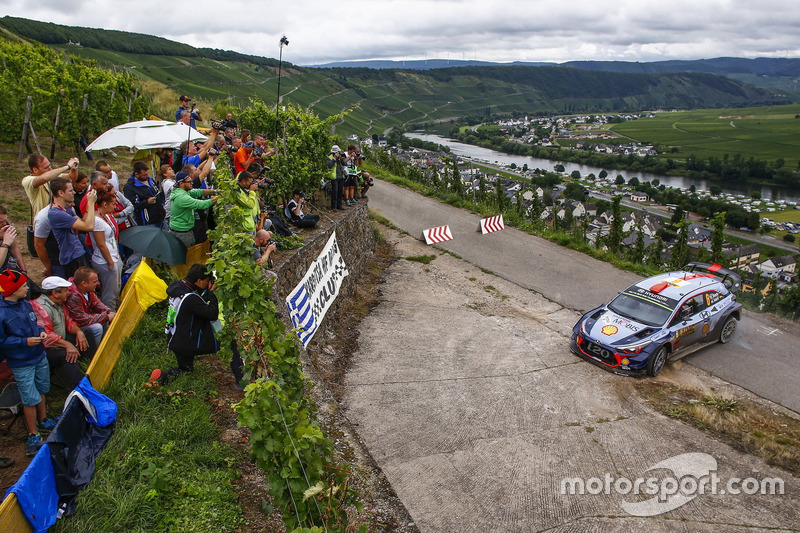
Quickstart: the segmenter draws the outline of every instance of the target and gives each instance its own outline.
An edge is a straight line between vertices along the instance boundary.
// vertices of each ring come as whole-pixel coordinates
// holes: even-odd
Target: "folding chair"
[[[11,382],[4,387],[0,393],[0,420],[12,419],[6,428],[0,428],[0,433],[4,436],[14,436],[11,430],[15,423],[22,415],[22,408],[21,397],[16,382]]]

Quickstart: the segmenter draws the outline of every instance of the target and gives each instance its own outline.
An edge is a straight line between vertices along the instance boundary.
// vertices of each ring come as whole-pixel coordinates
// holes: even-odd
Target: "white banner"
[[[303,279],[289,295],[286,299],[289,315],[293,325],[298,330],[298,337],[305,348],[317,330],[329,308],[337,296],[343,280],[349,273],[340,251],[334,232],[318,257],[311,265]]]

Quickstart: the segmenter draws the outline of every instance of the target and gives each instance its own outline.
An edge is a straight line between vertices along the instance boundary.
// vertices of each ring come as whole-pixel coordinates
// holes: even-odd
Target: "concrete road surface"
[[[488,242],[494,252],[478,251],[483,267],[523,280],[550,296],[546,297],[392,230],[384,233],[401,258],[435,254],[429,265],[403,259],[390,266],[379,288],[382,301],[359,325],[359,345],[345,379],[344,411],[421,531],[449,533],[522,532],[542,531],[561,532],[742,532],[800,530],[800,480],[720,442],[701,431],[653,411],[637,394],[634,379],[616,376],[575,357],[568,350],[569,331],[580,313],[574,309],[592,300],[591,291],[605,298],[614,293],[597,282],[626,284],[628,276],[563,249],[553,249],[538,240],[510,230],[481,241],[473,233],[476,222],[460,212],[399,190],[388,194],[388,185],[380,184],[370,193],[372,206],[396,224],[416,233],[427,224],[452,223],[456,240],[448,247],[478,263],[464,241]],[[691,384],[713,395],[727,395],[733,387],[688,365],[667,367],[656,380]],[[631,494],[633,485],[650,482],[663,495]],[[734,478],[747,479],[751,495],[741,494]],[[684,495],[669,495],[673,486],[683,487]],[[571,301],[568,308],[549,298],[556,297]]]
[[[635,274],[620,270],[609,264],[509,227],[501,231],[484,235],[478,231],[480,216],[439,202],[403,188],[378,180],[369,193],[369,207],[373,210],[413,236],[421,239],[423,230],[449,224],[454,239],[437,245],[456,254],[468,261],[526,289],[532,290],[565,307],[582,312],[608,301],[620,291],[640,278]],[[686,361],[796,412],[800,412],[800,328],[790,322],[745,311],[739,333],[729,345],[708,347],[688,357]]]

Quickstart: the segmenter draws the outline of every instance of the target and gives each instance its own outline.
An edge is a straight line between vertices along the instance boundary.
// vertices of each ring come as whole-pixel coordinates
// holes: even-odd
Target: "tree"
[[[713,195],[717,196],[721,194],[723,190],[719,185],[714,184],[709,187],[709,192]]]
[[[625,179],[622,175],[618,175],[615,180],[615,184],[618,185],[622,185],[625,183]]]
[[[570,173],[571,178],[577,180],[581,178],[581,174],[579,170],[575,170]]]
[[[604,169],[603,170],[602,169],[598,175],[598,176],[600,179],[604,179],[608,176],[608,172]]]
[[[565,169],[564,165],[559,163],[560,164],[556,164],[554,167],[555,172],[562,173],[566,170]]]
[[[682,220],[677,223],[678,234],[677,232],[677,239],[672,249],[672,255],[670,264],[673,268],[678,269],[685,265],[688,255],[688,225],[685,220]]]
[[[640,225],[637,229],[636,241],[630,252],[630,259],[632,263],[638,264],[642,264],[645,256],[646,250],[644,242],[644,233]]]
[[[794,243],[796,239],[794,234],[787,234],[783,236],[783,240],[790,243]]]
[[[684,211],[680,205],[676,207],[672,217],[671,218],[671,222],[674,226],[675,225],[684,219],[685,215]]]
[[[621,194],[613,197],[612,202],[612,212],[613,218],[607,238],[607,244],[609,249],[612,253],[617,254],[621,247],[623,237],[621,209],[620,204],[622,198]]]

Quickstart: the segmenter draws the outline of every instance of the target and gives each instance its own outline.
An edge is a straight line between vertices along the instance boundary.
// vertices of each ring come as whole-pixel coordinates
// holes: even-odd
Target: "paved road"
[[[654,412],[636,391],[641,380],[618,377],[573,356],[568,349],[568,334],[578,312],[398,232],[389,229],[383,233],[399,257],[436,255],[430,264],[401,260],[390,265],[380,286],[380,303],[359,323],[358,344],[345,377],[341,409],[422,533],[629,532],[753,533],[757,531],[800,531],[800,480],[697,429]],[[691,492],[691,482],[708,487],[708,470],[724,483],[732,478],[785,479],[785,491],[776,495],[766,492],[746,497],[724,488],[718,492],[665,498],[629,494],[623,483],[650,478],[665,487],[669,477]],[[741,389],[688,365],[668,367],[654,382],[672,383],[716,395],[740,397]],[[410,208],[410,216],[438,206],[422,199]],[[568,480],[586,484],[587,491],[566,489]],[[547,260],[569,264],[571,257],[554,253]],[[456,238],[467,238],[473,225],[456,230]],[[584,267],[569,268],[570,281]],[[571,290],[561,292],[571,299],[581,297]],[[520,241],[508,248],[538,245]],[[537,284],[555,294],[561,289]]]
[[[465,210],[458,209],[377,179],[376,186],[370,190],[369,207],[398,227],[421,239],[423,230],[449,224],[454,240],[438,245],[472,263],[522,287],[532,290],[565,307],[582,312],[610,299],[618,292],[639,278],[635,274],[619,270],[609,264],[511,228],[483,236],[478,230],[479,216]],[[746,312],[733,342],[725,346],[715,345],[697,352],[686,359],[689,363],[795,411],[800,413],[800,356],[797,349],[800,339],[796,325],[772,317]]]

